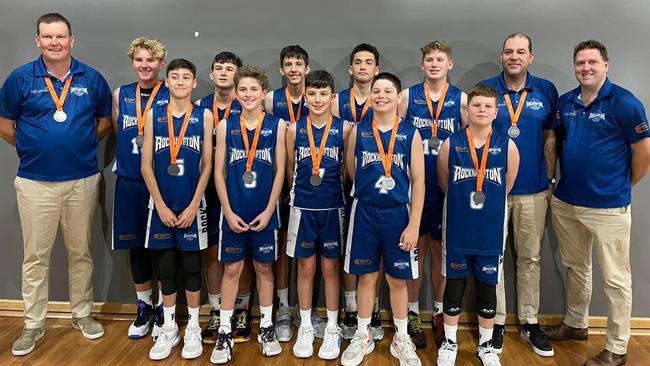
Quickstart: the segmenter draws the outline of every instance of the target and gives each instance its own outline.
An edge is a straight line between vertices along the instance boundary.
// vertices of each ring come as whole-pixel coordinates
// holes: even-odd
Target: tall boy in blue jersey
[[[350,63],[348,71],[352,79],[352,86],[336,94],[332,107],[332,114],[354,124],[367,120],[372,120],[372,113],[371,102],[369,98],[372,80],[379,73],[379,51],[373,46],[365,42],[356,46],[350,54]],[[357,277],[343,271],[344,289],[345,315],[342,326],[342,335],[344,339],[351,340],[357,328],[357,302],[356,297]],[[379,294],[382,281],[377,282],[373,313],[371,320],[371,333],[375,341],[382,340],[384,335],[379,310]],[[352,181],[346,181],[344,187],[346,197],[349,196],[352,185]],[[349,217],[352,201],[348,199],[346,203],[345,217]],[[346,231],[349,222],[346,220]]]
[[[286,161],[285,148],[285,135],[286,123],[281,119],[262,111],[262,103],[269,79],[262,70],[251,66],[245,66],[238,69],[235,78],[236,95],[242,106],[242,113],[238,116],[232,116],[218,125],[217,132],[217,148],[215,158],[215,182],[221,203],[221,236],[219,246],[219,258],[224,264],[224,273],[221,286],[222,301],[220,313],[221,320],[218,337],[210,361],[218,364],[227,363],[232,357],[233,344],[230,320],[232,316],[239,280],[247,253],[250,249],[256,274],[261,317],[258,340],[262,345],[262,353],[267,356],[278,355],[282,349],[277,339],[272,319],[274,276],[272,266],[278,257],[277,232],[279,221],[277,210],[278,200],[284,179]]]
[[[608,317],[605,349],[584,365],[623,365],[627,359],[627,347],[630,336],[630,325],[632,294],[629,254],[631,219],[630,209],[631,187],[644,177],[650,165],[650,135],[647,118],[643,105],[631,92],[610,82],[607,76],[609,61],[607,50],[603,44],[594,40],[578,43],[573,52],[575,76],[580,86],[561,96],[558,111],[558,136],[561,142],[561,178],[551,201],[553,225],[557,235],[562,261],[567,268],[567,289],[566,312],[563,322],[545,330],[551,340],[578,339],[586,340],[588,336],[589,306],[592,290],[592,246],[595,246],[608,302]]]
[[[321,359],[331,360],[338,358],[340,352],[341,330],[338,326],[339,284],[339,262],[344,244],[344,214],[343,167],[344,147],[352,126],[331,114],[334,84],[332,75],[322,69],[307,74],[305,98],[309,107],[309,114],[290,126],[287,133],[287,180],[291,190],[291,210],[288,233],[287,255],[298,259],[298,273],[297,286],[301,320],[311,319],[314,274],[316,270],[316,253],[320,254],[324,280],[328,319],[323,342],[318,354]],[[316,331],[310,321],[301,321],[293,351],[296,357],[307,358],[312,356],[314,336]]]
[[[143,178],[150,193],[149,210],[145,247],[151,249],[162,287],[164,322],[161,332],[149,353],[150,359],[159,360],[166,358],[180,341],[175,316],[177,289],[178,262],[182,262],[182,269],[185,279],[185,289],[189,318],[185,331],[182,357],[188,359],[197,358],[202,354],[201,332],[199,320],[201,277],[201,251],[207,247],[207,216],[203,194],[211,173],[213,115],[208,109],[192,105],[191,92],[196,86],[196,67],[184,58],[170,61],[166,71],[166,83],[170,93],[169,104],[156,106],[147,112],[142,149],[141,169]]]
[[[223,263],[218,260],[218,252],[220,205],[213,178],[209,180],[206,190],[206,200],[208,211],[208,248],[204,252],[206,284],[210,308],[210,316],[207,324],[202,333],[203,343],[212,344],[216,342],[220,320],[219,315],[221,300],[220,290],[223,273]],[[197,105],[210,109],[214,118],[214,127],[213,150],[216,149],[216,130],[219,122],[228,118],[232,115],[239,115],[241,111],[241,106],[235,95],[234,77],[238,68],[242,66],[242,61],[237,55],[228,51],[222,51],[213,58],[211,67],[210,78],[214,84],[214,92],[196,101]],[[236,343],[249,341],[251,336],[251,318],[249,310],[252,265],[247,264],[244,268],[240,281],[239,291],[235,305],[236,311],[234,321],[236,325],[233,336]]]
[[[346,154],[346,165],[350,176],[355,178],[352,193],[354,198],[349,227],[344,268],[347,272],[359,276],[357,296],[359,306],[357,331],[341,358],[342,366],[352,366],[360,364],[365,356],[374,350],[374,343],[369,331],[375,288],[382,259],[390,293],[390,300],[396,332],[390,347],[391,353],[403,365],[421,365],[407,330],[407,295],[406,281],[418,277],[417,239],[424,196],[424,160],[421,140],[416,128],[412,124],[403,122],[397,114],[401,84],[397,77],[389,73],[378,73],[373,82],[371,92],[374,120],[356,125],[350,136]]]
[[[73,58],[70,52],[74,44],[70,22],[59,13],[48,13],[37,19],[35,41],[41,52],[40,58],[16,69],[7,77],[0,90],[0,137],[16,148],[20,162],[15,184],[24,245],[24,256],[22,266],[22,295],[24,304],[25,326],[22,334],[12,346],[12,355],[26,355],[34,349],[36,341],[43,336],[48,300],[48,277],[50,255],[60,221],[68,257],[70,298],[73,328],[81,330],[85,337],[94,339],[104,335],[103,327],[91,317],[93,297],[92,277],[93,263],[90,251],[90,227],[97,199],[100,177],[96,155],[98,140],[110,132],[110,90],[106,81],[97,71]]]
[[[547,207],[554,182],[556,157],[554,125],[558,94],[556,88],[550,81],[536,77],[527,72],[534,59],[531,39],[526,34],[514,33],[505,38],[500,56],[504,72],[481,83],[493,87],[499,94],[498,112],[494,127],[509,135],[516,144],[521,155],[521,165],[513,188],[508,197],[508,215],[512,220],[513,225],[512,240],[517,257],[516,261],[517,297],[517,312],[521,328],[521,335],[531,346],[534,352],[541,356],[553,356],[554,352],[550,342],[538,324],[537,316],[539,308],[540,266],[541,243],[543,236]],[[498,353],[502,352],[506,313],[505,281],[501,279],[497,286],[497,312],[494,329],[493,346]]]
[[[120,86],[113,93],[113,122],[117,143],[114,171],[117,176],[114,197],[112,233],[112,249],[128,249],[132,275],[137,296],[137,317],[128,329],[128,338],[137,339],[146,336],[153,324],[152,337],[157,338],[163,323],[162,305],[155,313],[152,300],[152,260],[150,251],[144,248],[148,213],[148,205],[150,196],[141,174],[141,148],[144,137],[144,124],[146,115],[153,106],[167,104],[169,99],[169,91],[163,82],[159,80],[159,73],[165,66],[166,49],[160,42],[154,39],[140,37],[133,40],[127,52],[137,78],[136,82]],[[158,305],[162,304],[162,293],[159,291]]]
[[[426,187],[424,208],[420,227],[418,248],[419,260],[419,272],[424,274],[424,264],[427,253],[431,253],[431,281],[434,295],[433,318],[433,331],[436,344],[440,345],[443,331],[442,299],[444,291],[445,279],[441,272],[441,258],[442,212],[444,195],[439,189],[436,175],[438,150],[443,141],[466,125],[464,119],[466,104],[466,95],[458,88],[448,83],[448,73],[453,67],[452,50],[448,42],[441,40],[435,40],[421,48],[422,56],[421,66],[425,77],[425,82],[416,84],[401,92],[402,98],[399,109],[399,114],[416,127],[422,137],[425,160],[425,181]],[[422,280],[422,276],[408,282],[409,296],[409,334],[417,348],[427,348],[426,337],[421,325],[419,303],[419,299]]]
[[[443,143],[438,156],[438,178],[441,190],[445,193],[442,242],[444,246],[443,253],[445,262],[443,272],[447,278],[443,299],[444,317],[444,339],[438,351],[437,366],[454,366],[458,348],[456,333],[468,276],[474,275],[477,289],[477,312],[479,327],[479,344],[476,357],[486,366],[500,366],[500,360],[491,343],[496,307],[496,285],[499,279],[500,263],[505,242],[506,208],[507,195],[514,183],[519,165],[519,156],[516,146],[504,132],[492,128],[492,123],[496,117],[498,96],[495,90],[488,86],[478,85],[468,93],[468,127],[459,133],[453,135]]]

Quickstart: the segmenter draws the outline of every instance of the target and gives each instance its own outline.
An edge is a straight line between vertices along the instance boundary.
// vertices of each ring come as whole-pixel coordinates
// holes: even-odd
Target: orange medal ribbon
[[[193,104],[189,102],[186,110],[185,115],[178,138],[176,139],[174,135],[174,127],[172,110],[171,103],[167,105],[167,114],[168,132],[170,149],[171,165],[176,164],[177,160],[176,159],[182,145],[182,142],[184,138],[193,108]]]
[[[369,96],[364,103],[361,114],[359,120],[357,120],[356,115],[356,102],[353,89],[351,87],[350,90],[350,107],[353,121],[355,124],[359,121],[363,119],[371,103],[369,103],[370,99]]]
[[[523,90],[520,100],[518,104],[516,112],[513,110],[513,106],[508,93],[504,94],[504,98],[509,114],[511,122],[512,127],[517,127],[517,124],[524,105],[527,94],[527,90]]]
[[[257,121],[257,125],[255,131],[252,143],[249,148],[248,131],[246,125],[246,121],[244,117],[243,112],[240,116],[240,126],[242,133],[243,141],[245,146],[245,150],[247,154],[246,172],[249,173],[252,171],[252,166],[258,142],[262,124],[265,114],[263,111],[259,116]]]
[[[146,115],[150,109],[153,102],[163,82],[158,81],[153,89],[149,98],[146,104],[144,112],[142,112],[141,107],[141,101],[140,84],[138,83],[136,87],[136,115],[138,126],[138,136],[143,136],[143,131],[145,120]]]
[[[294,113],[293,106],[293,104],[288,88],[285,88],[285,96],[287,103],[287,107],[289,112],[291,124],[295,123],[297,119],[300,119],[301,114],[301,110],[303,102],[303,96],[301,93],[300,100],[297,114],[297,118]]]
[[[213,97],[213,113],[215,129],[217,128],[218,124],[220,121],[218,114],[219,109],[218,108],[218,104],[216,94],[216,92]],[[222,119],[227,119],[229,116],[233,102],[236,98],[233,96],[225,111],[224,116]]]
[[[391,169],[392,159],[398,126],[400,118],[396,115],[393,125],[389,145],[387,154],[385,152],[375,120],[373,118],[372,126],[375,139],[386,177],[389,178],[391,177]]]
[[[428,86],[425,81],[424,86],[426,103],[431,117],[432,138],[437,138],[437,123],[439,119],[444,103],[445,98],[449,85],[450,84],[446,83],[441,92],[436,111],[434,117],[432,103]]]
[[[324,152],[325,145],[328,138],[331,126],[332,120],[332,116],[331,113],[326,123],[324,134],[321,139],[318,152],[316,150],[312,129],[312,125],[309,115],[307,118],[307,126],[308,138],[309,142],[312,161],[312,172],[315,176],[319,174],[320,161],[321,162]]]
[[[51,80],[49,76],[45,76],[44,79],[52,99],[56,106],[57,112],[62,112],[64,103],[72,80],[72,76],[65,81],[61,96],[61,98],[57,95]]]
[[[477,189],[476,187],[477,192],[482,192],[483,184],[487,165],[487,161],[489,150],[490,141],[492,130],[486,140],[484,145],[484,149],[482,153],[481,161],[481,165],[479,167],[478,159],[475,147],[471,133],[469,128],[465,129],[468,141],[470,151],[474,167],[477,175],[476,183]]]

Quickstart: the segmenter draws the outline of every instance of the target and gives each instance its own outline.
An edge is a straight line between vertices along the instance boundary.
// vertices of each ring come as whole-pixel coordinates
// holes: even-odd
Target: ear
[[[531,59],[530,63],[532,64],[534,60],[534,53],[531,52]]]
[[[349,65],[348,68],[348,72],[351,77],[353,74],[352,65]]]
[[[453,69],[454,65],[454,61],[453,59],[449,59],[449,61],[448,65],[449,65],[448,69],[451,70]]]
[[[309,74],[310,70],[310,66],[308,65],[307,64],[305,71],[305,75]]]
[[[75,39],[73,35],[71,35],[70,38],[70,48],[73,48],[74,46]]]
[[[192,87],[193,89],[197,87],[197,80],[198,79],[194,78],[193,83],[193,87]]]

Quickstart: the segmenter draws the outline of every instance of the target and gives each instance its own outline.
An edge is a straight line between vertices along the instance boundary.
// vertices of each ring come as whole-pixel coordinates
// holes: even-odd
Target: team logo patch
[[[459,263],[451,262],[450,265],[451,268],[457,270],[462,270],[467,268],[467,264],[465,263]]]
[[[569,112],[565,112],[564,115],[565,116],[576,117],[578,113],[577,112],[576,110],[573,110]],[[558,110],[558,114],[560,113]]]
[[[87,88],[81,85],[77,84],[73,85],[75,86],[70,87],[70,92],[77,96],[81,97],[81,96],[89,94]]]
[[[361,137],[373,137],[373,133],[364,131],[361,132]]]
[[[639,134],[641,134],[645,132],[649,129],[647,124],[644,122],[642,122],[635,127],[635,132]]]
[[[241,253],[242,249],[237,247],[225,247],[224,250],[226,253],[231,254]]]
[[[417,105],[425,105],[427,104],[426,100],[422,99],[414,98],[413,101],[414,104]]]
[[[184,233],[183,238],[184,240],[191,241],[196,240],[198,237],[196,233]]]
[[[302,242],[301,244],[301,248],[302,247],[306,249],[309,249],[314,248],[315,245],[314,242]]]
[[[241,135],[242,133],[243,132],[239,129],[234,129],[232,130],[231,131],[231,135]]]
[[[395,268],[399,270],[404,270],[409,267],[410,267],[410,263],[406,261],[402,260],[394,262],[394,268]]]
[[[355,265],[370,265],[372,263],[371,260],[367,259],[355,259],[354,262]]]
[[[129,104],[135,104],[136,101],[135,98],[124,97],[124,103]]]
[[[299,131],[300,134],[307,134],[307,130],[304,128],[300,128]]]
[[[323,243],[323,247],[327,249],[334,249],[338,247],[338,242],[334,241],[330,241]]]
[[[455,151],[459,153],[462,152],[466,152],[468,151],[467,147],[463,146],[456,146],[455,149]]]
[[[266,254],[270,253],[274,250],[274,246],[272,245],[261,245],[260,247],[259,245],[258,251],[264,254]]]
[[[162,240],[169,239],[171,238],[171,234],[167,233],[155,233],[154,235],[154,239],[158,240]]]
[[[543,102],[534,98],[526,102],[526,107],[533,110],[539,110],[543,108]]]
[[[199,119],[195,117],[190,117],[189,122],[191,124],[195,124],[199,122]]]
[[[490,148],[489,149],[489,153],[493,155],[496,155],[501,153],[501,147],[492,147]]]
[[[163,105],[170,103],[168,99],[161,99],[156,101],[156,105],[160,106]]]
[[[265,137],[267,137],[271,135],[272,134],[272,130],[268,129],[262,129],[260,132],[261,135]]]
[[[167,117],[158,117],[157,120],[157,122],[162,123],[167,123]]]
[[[492,265],[487,265],[489,266],[483,266],[481,269],[482,272],[489,274],[493,274],[497,272],[497,267]]]
[[[491,314],[495,313],[495,310],[493,309],[486,309],[484,308],[479,311],[479,312],[485,314]]]
[[[329,134],[332,135],[338,135],[339,133],[339,129],[337,128],[331,128]]]
[[[396,134],[396,140],[399,141],[405,141],[407,140],[407,136],[403,134]]]
[[[121,240],[127,241],[128,240],[133,240],[137,237],[133,234],[123,234],[118,236],[118,239]]]
[[[450,107],[455,106],[455,101],[451,100],[444,102],[443,106],[446,107]]]
[[[599,110],[597,110],[597,111],[589,113],[589,120],[593,121],[594,122],[599,122],[605,120],[606,116],[605,113]]]

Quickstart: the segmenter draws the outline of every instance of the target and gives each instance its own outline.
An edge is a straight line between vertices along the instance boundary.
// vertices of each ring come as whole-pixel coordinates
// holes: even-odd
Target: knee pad
[[[177,292],[176,279],[178,268],[176,248],[168,249],[156,250],[154,255],[156,264],[158,271],[158,277],[161,284],[161,290],[164,295],[170,295]]]
[[[142,284],[150,281],[152,277],[152,259],[149,250],[144,248],[136,248],[130,250],[130,265],[134,283],[138,284]]]
[[[478,280],[476,281],[477,293],[477,315],[485,319],[491,319],[495,317],[496,313],[496,305],[497,301],[496,294],[496,285],[489,285]]]
[[[192,292],[200,291],[201,287],[201,251],[196,251],[194,252],[182,252],[181,256],[182,256],[183,267],[185,278],[185,290]]]
[[[443,309],[444,313],[450,316],[455,316],[459,315],[461,311],[462,301],[464,295],[465,289],[467,282],[467,278],[461,279],[452,279],[448,278],[445,287],[443,302]]]

